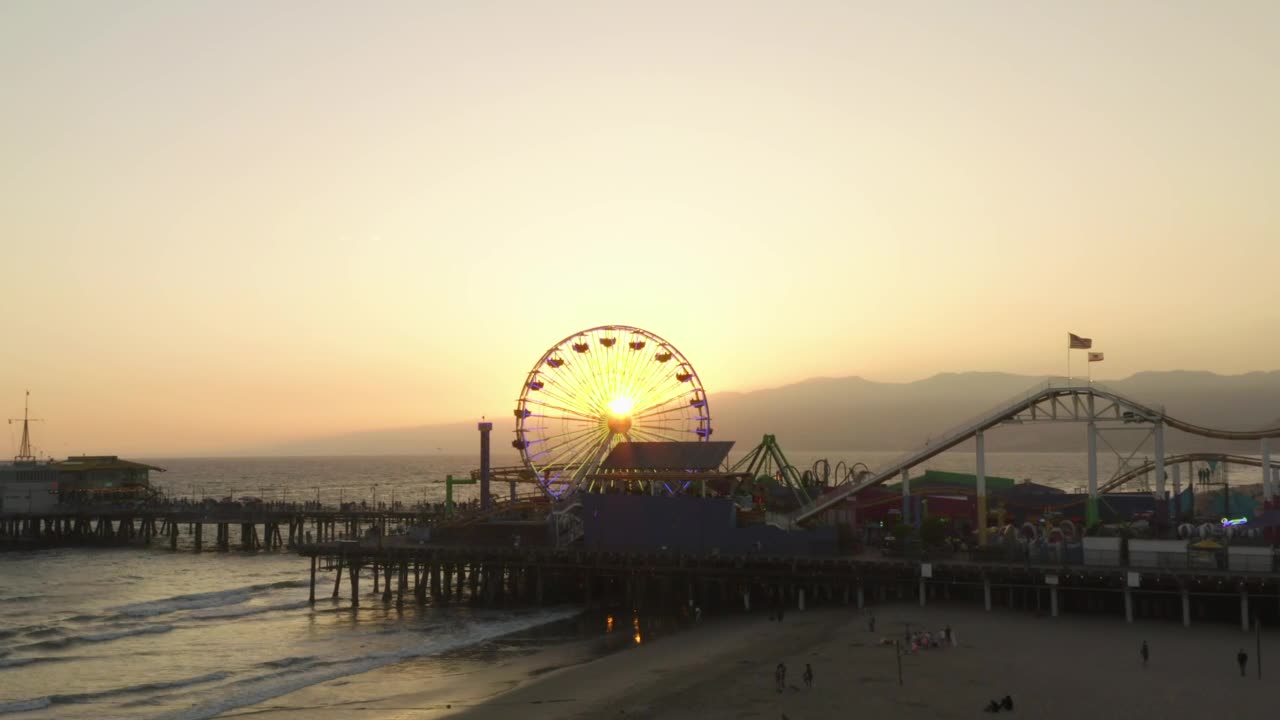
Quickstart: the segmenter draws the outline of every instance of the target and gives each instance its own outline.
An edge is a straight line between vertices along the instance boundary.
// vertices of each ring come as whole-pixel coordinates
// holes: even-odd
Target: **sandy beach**
[[[1229,624],[1204,624],[1187,629],[1172,623],[1146,622],[1127,626],[1120,617],[1083,616],[1052,618],[999,610],[990,613],[965,605],[937,605],[927,608],[896,604],[875,608],[877,631],[867,630],[867,615],[845,608],[789,612],[782,624],[768,620],[766,612],[709,619],[694,629],[593,659],[581,643],[470,667],[428,691],[415,692],[409,677],[398,683],[390,670],[349,679],[345,687],[319,686],[308,690],[308,702],[296,697],[246,713],[258,717],[345,717],[405,720],[525,720],[610,717],[709,720],[716,718],[808,719],[856,716],[876,718],[986,718],[982,708],[989,699],[1012,695],[1018,715],[1051,719],[1216,716],[1224,712],[1239,718],[1261,718],[1267,713],[1270,680],[1257,680],[1255,636]],[[959,646],[903,655],[900,687],[894,647],[880,645],[881,638],[902,638],[906,625],[934,629],[951,625]],[[1280,637],[1263,634],[1264,679],[1280,674]],[[787,689],[780,694],[774,688],[774,670],[779,661],[787,665]],[[1249,654],[1248,677],[1241,678],[1234,656],[1241,647]],[[801,678],[806,662],[814,667],[814,689],[805,689]],[[1152,650],[1149,665],[1144,670],[1138,650],[1145,639]]]
[[[868,632],[866,618],[845,609],[790,613],[783,624],[769,622],[763,614],[706,624],[682,635],[552,674],[455,715],[466,719],[613,717],[679,719],[742,718],[830,718],[852,714],[876,718],[968,718],[985,716],[981,709],[989,699],[1012,695],[1016,714],[1040,718],[1206,717],[1228,711],[1233,717],[1263,717],[1268,707],[1269,682],[1255,678],[1255,637],[1229,625],[1125,624],[1121,618],[1096,617],[1052,618],[951,606],[928,608],[892,606],[877,609],[877,633]],[[902,636],[906,623],[936,629],[950,623],[960,643],[956,648],[926,651],[902,657],[903,685],[898,685],[895,649],[877,644],[882,637]],[[1264,635],[1263,653],[1280,673],[1277,638]],[[772,672],[779,661],[787,664],[787,691],[775,692]],[[1249,675],[1241,679],[1234,655],[1242,647],[1250,654]],[[800,677],[806,662],[814,667],[815,687],[806,691]],[[1143,639],[1151,646],[1151,661],[1144,670],[1138,651]]]

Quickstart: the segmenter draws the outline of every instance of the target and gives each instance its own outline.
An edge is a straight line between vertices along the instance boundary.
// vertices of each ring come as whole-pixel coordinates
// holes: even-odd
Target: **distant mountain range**
[[[799,451],[880,451],[909,449],[1031,389],[1048,378],[1004,373],[971,372],[942,374],[910,383],[883,383],[857,377],[817,378],[772,389],[714,394],[709,397],[716,440],[735,440],[739,451],[753,447],[765,433],[775,434],[784,448]],[[1104,381],[1105,386],[1148,405],[1163,406],[1168,414],[1199,425],[1229,429],[1254,429],[1280,425],[1280,371],[1224,376],[1205,371],[1142,372],[1122,380]],[[359,455],[475,452],[478,444],[475,421],[362,432],[245,449],[247,455]],[[989,451],[1083,451],[1086,441],[1083,427],[1075,423],[1037,426],[1009,426],[988,434],[987,445]],[[1225,450],[1257,454],[1256,443],[1222,443],[1169,432],[1166,437],[1168,452]],[[509,416],[494,420],[494,453],[508,454],[515,421]]]

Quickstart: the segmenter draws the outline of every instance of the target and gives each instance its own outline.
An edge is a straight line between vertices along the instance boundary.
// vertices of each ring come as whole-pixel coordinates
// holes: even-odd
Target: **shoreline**
[[[710,720],[716,718],[827,718],[855,712],[867,718],[982,718],[987,701],[1011,695],[1023,716],[1053,719],[1204,716],[1221,713],[1225,699],[1235,717],[1262,717],[1275,706],[1269,675],[1256,679],[1256,637],[1227,625],[1202,625],[1191,628],[1156,620],[1129,625],[1110,617],[1082,616],[1052,618],[1024,612],[988,612],[962,605],[936,605],[926,608],[903,605],[879,606],[860,614],[851,607],[788,612],[784,623],[770,622],[763,612],[725,617],[663,640],[564,668],[524,682],[481,703],[444,713],[395,715],[402,719],[496,720],[617,717],[674,720]],[[935,630],[951,625],[958,646],[902,655],[902,685],[898,684],[896,648],[879,644],[905,636],[906,625]],[[1271,632],[1260,639],[1264,658],[1275,658],[1280,650],[1280,636]],[[773,671],[779,661],[788,667],[786,692],[778,693],[773,686]],[[800,677],[806,662],[812,664],[816,677],[814,690],[805,690]],[[1251,657],[1246,676],[1241,678],[1234,654],[1242,647]],[[1152,660],[1144,669],[1137,651],[1143,641],[1150,642]],[[868,614],[877,616],[877,632],[867,630]]]
[[[601,654],[598,637],[548,644],[523,653],[498,646],[493,652],[436,657],[433,663],[409,663],[337,680],[223,716],[286,720],[344,718],[375,720],[539,720],[610,717],[673,720],[713,720],[717,718],[828,718],[855,712],[867,718],[981,718],[987,701],[1011,694],[1017,711],[1028,717],[1066,720],[1201,715],[1220,714],[1225,702],[1235,717],[1263,717],[1274,705],[1270,670],[1261,683],[1256,676],[1256,636],[1229,625],[1202,624],[1185,629],[1176,623],[1148,620],[1129,625],[1111,616],[1079,615],[1054,618],[1016,611],[987,612],[964,604],[937,603],[925,608],[904,604],[874,606],[860,612],[849,606],[788,612],[783,623],[769,621],[764,611],[718,617],[643,643]],[[958,646],[902,655],[903,684],[899,686],[896,649],[880,642],[903,638],[907,626],[936,630],[951,625]],[[1267,669],[1280,652],[1280,633],[1264,631],[1260,641]],[[786,691],[774,689],[774,668],[781,661],[788,667]],[[1247,676],[1242,678],[1233,658],[1240,647],[1250,655]],[[817,681],[810,691],[800,679],[806,662],[812,664]],[[1144,670],[1137,650],[1145,640],[1151,647],[1151,662]],[[866,627],[871,613],[877,617],[876,633]]]

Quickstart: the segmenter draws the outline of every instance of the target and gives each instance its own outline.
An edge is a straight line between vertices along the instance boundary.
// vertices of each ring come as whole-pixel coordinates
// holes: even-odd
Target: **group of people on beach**
[[[1014,707],[1012,699],[1010,695],[1006,695],[1000,700],[991,700],[983,710],[993,713],[1003,711],[1012,711]]]
[[[907,631],[906,636],[907,644],[913,654],[922,649],[937,649],[949,646],[954,646],[954,636],[949,625],[937,632],[921,631],[913,633]]]
[[[1240,670],[1241,677],[1245,677],[1248,661],[1248,655],[1242,647],[1237,651],[1236,660]],[[1150,657],[1150,649],[1148,643],[1144,640],[1140,647],[1140,655],[1143,669],[1147,667]]]
[[[786,688],[786,675],[787,671],[785,663],[779,662],[775,670],[775,685],[777,693],[782,693]],[[812,668],[810,664],[806,662],[803,677],[803,682],[806,688],[811,690],[813,688],[814,676]]]

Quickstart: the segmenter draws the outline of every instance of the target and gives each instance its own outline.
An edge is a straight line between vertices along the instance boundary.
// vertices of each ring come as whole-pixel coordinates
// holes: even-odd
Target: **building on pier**
[[[64,500],[122,498],[143,498],[150,494],[150,475],[151,471],[164,472],[163,468],[121,459],[116,456],[76,456],[50,465],[56,470],[59,493]]]
[[[55,508],[59,501],[58,492],[58,473],[51,462],[24,461],[0,466],[0,513],[40,513],[49,511]]]

